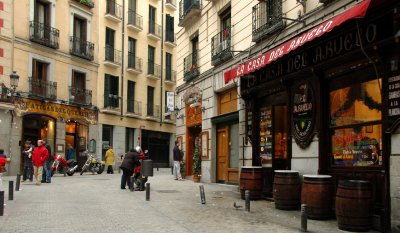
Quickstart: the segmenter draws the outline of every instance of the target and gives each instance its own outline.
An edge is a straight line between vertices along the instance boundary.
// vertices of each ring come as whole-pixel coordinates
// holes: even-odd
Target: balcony
[[[41,79],[34,79],[30,77],[28,78],[29,86],[29,96],[43,99],[47,99],[56,100],[57,98],[57,84],[56,82],[40,80]]]
[[[116,3],[115,1],[111,0],[106,0],[106,12],[105,16],[106,18],[111,20],[115,22],[121,22],[122,20],[122,6]]]
[[[135,58],[135,53],[129,52],[128,53],[128,64],[127,71],[133,73],[137,74],[142,73],[142,68],[143,62],[142,58],[136,57]]]
[[[75,1],[80,3],[81,4],[86,6],[90,8],[94,8],[94,2],[91,0],[75,0]]]
[[[115,68],[119,67],[121,64],[121,51],[115,49],[111,46],[106,46],[105,49],[105,59],[104,64]]]
[[[120,110],[121,104],[120,105],[121,97],[119,96],[114,94],[108,93],[104,93],[104,107],[102,110],[102,112],[112,114],[118,115],[120,114]]]
[[[46,25],[45,24],[33,21],[30,21],[30,41],[55,49],[59,49],[59,30]]]
[[[181,0],[179,4],[179,21],[178,25],[182,27],[183,27],[191,21],[200,17],[201,15],[201,10],[202,6],[200,0]]]
[[[176,84],[176,80],[177,72],[173,70],[172,69],[171,67],[167,67],[165,70],[165,82],[171,84]]]
[[[175,11],[176,9],[176,0],[166,0],[165,4],[166,8],[171,9],[169,10]]]
[[[158,80],[161,78],[161,66],[151,61],[148,62],[147,76],[149,79]]]
[[[189,81],[196,77],[198,77],[200,74],[197,62],[197,52],[195,52],[184,58],[184,81]]]
[[[90,90],[77,88],[75,87],[69,86],[69,101],[76,104],[85,105],[92,105],[92,91]]]
[[[126,115],[132,117],[137,117],[142,116],[142,103],[133,99],[128,99],[127,102],[127,110]]]
[[[161,29],[162,31],[161,25],[159,25],[154,22],[151,22],[150,20],[149,25],[149,29],[148,34],[147,34],[149,38],[156,40],[161,40]]]
[[[4,102],[11,103],[13,99],[11,95],[8,95],[9,92],[10,94],[10,89],[6,87],[4,83],[1,83],[0,86],[0,102]]]
[[[175,123],[176,119],[175,112],[169,110],[167,106],[165,106],[164,111],[163,117],[164,121],[164,122],[169,123]]]
[[[212,36],[211,45],[211,61],[213,66],[219,65],[220,64],[232,58],[231,47],[231,28],[225,28],[219,33],[213,37]]]
[[[147,111],[146,116],[147,119],[154,120],[159,120],[160,118],[160,106],[158,105],[154,105],[148,104],[146,107]]]
[[[94,57],[94,44],[92,43],[73,36],[71,36],[70,39],[70,52],[71,54],[90,61],[93,61]]]
[[[176,35],[171,31],[167,31],[165,35],[166,35],[165,38],[165,45],[172,47],[176,47],[177,46],[176,41]]]
[[[270,35],[286,26],[282,18],[282,0],[271,0],[269,1],[261,2],[253,7],[252,12],[252,42],[256,42]]]
[[[128,28],[133,30],[139,32],[143,30],[143,17],[132,10],[128,10],[128,22],[127,26]]]

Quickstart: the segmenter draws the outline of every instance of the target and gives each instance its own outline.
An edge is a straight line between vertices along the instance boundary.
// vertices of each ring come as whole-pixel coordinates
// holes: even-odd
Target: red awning
[[[316,38],[321,36],[330,31],[335,27],[340,25],[350,19],[355,18],[360,18],[364,17],[369,5],[371,0],[364,0],[364,1],[354,6],[348,10],[319,25],[288,41],[242,64],[233,69],[229,70],[224,73],[224,80],[225,84],[239,77],[253,72],[265,66],[287,54],[308,42]]]

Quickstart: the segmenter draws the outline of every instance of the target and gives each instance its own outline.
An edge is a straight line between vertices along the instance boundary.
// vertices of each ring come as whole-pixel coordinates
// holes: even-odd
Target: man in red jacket
[[[42,140],[38,140],[37,142],[37,146],[34,150],[33,152],[32,159],[34,167],[34,174],[36,181],[36,185],[40,185],[41,183],[43,171],[43,167],[45,162],[48,157],[48,150],[43,146],[43,142]]]

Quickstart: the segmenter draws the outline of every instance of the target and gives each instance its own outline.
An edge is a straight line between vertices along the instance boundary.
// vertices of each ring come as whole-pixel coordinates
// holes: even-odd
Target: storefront
[[[82,155],[89,145],[89,140],[96,141],[95,135],[97,133],[89,131],[95,131],[95,126],[97,123],[97,111],[90,109],[76,107],[74,106],[29,99],[18,99],[15,103],[15,110],[16,116],[22,118],[21,137],[21,141],[20,145],[24,145],[25,141],[30,140],[35,146],[38,139],[43,139],[47,141],[52,150],[52,155],[66,155],[66,150],[71,146],[74,150],[74,154],[80,168],[85,161]],[[19,159],[20,167],[23,163],[22,159]]]
[[[400,187],[391,180],[390,170],[393,145],[392,134],[396,132],[399,124],[400,71],[399,34],[400,27],[399,12],[392,9],[400,7],[396,1],[371,1],[366,0],[341,14],[325,22],[230,71],[225,73],[225,80],[229,81],[236,76],[241,76],[241,95],[246,102],[245,124],[247,139],[251,141],[253,148],[252,154],[253,166],[264,166],[264,194],[268,196],[271,192],[274,170],[296,169],[302,174],[328,174],[333,176],[335,191],[340,180],[349,179],[358,179],[370,181],[373,195],[373,224],[375,229],[383,231],[390,229],[393,208],[391,186]]]

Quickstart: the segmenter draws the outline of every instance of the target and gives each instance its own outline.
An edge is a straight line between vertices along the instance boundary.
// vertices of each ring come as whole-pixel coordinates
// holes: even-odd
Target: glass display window
[[[374,80],[357,83],[338,89],[330,91],[329,97],[330,131],[331,149],[330,147],[332,166],[352,167],[361,166],[378,166],[382,165],[382,106],[381,83],[379,78]]]

